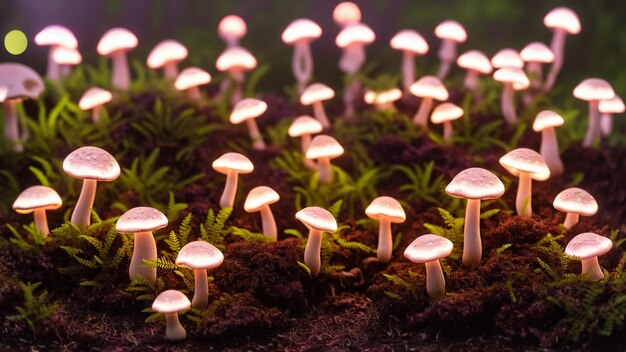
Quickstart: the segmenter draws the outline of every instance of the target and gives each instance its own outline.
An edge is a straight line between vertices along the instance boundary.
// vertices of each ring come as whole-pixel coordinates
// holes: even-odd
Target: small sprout
[[[92,110],[92,120],[95,124],[99,121],[100,117],[100,110],[102,106],[112,100],[112,94],[108,91],[104,89],[97,87],[93,87],[86,91],[81,98],[79,102],[79,108],[82,110]]]
[[[204,85],[210,83],[212,78],[210,74],[204,70],[200,68],[196,67],[189,67],[182,70],[176,79],[175,84],[175,88],[180,91],[186,91],[190,99],[195,100],[200,100],[201,96],[199,88],[200,85]]]
[[[365,211],[366,215],[370,218],[379,221],[379,235],[377,253],[377,258],[380,262],[387,263],[391,259],[393,248],[393,238],[391,228],[391,223],[403,223],[406,219],[405,213],[401,205],[396,199],[386,196],[381,196],[372,201]]]
[[[477,50],[470,50],[459,56],[457,60],[457,65],[467,70],[464,80],[464,86],[473,94],[476,101],[482,101],[482,97],[478,89],[478,79],[480,74],[486,75],[492,73],[493,68],[489,59],[485,54]]]
[[[377,91],[367,90],[365,94],[364,99],[367,104],[374,105],[378,111],[381,111],[393,109],[393,103],[402,97],[402,91],[397,88],[387,89],[389,90]]]
[[[433,99],[444,101],[448,99],[449,95],[448,91],[443,84],[440,79],[434,76],[424,76],[410,86],[410,92],[414,95],[422,99],[420,106],[413,118],[413,122],[424,129],[428,131],[428,119],[433,103]]]
[[[347,1],[339,3],[334,9],[333,12],[333,20],[338,26],[342,28],[349,25],[359,23],[361,20],[361,12],[359,7],[354,2]]]
[[[550,170],[541,155],[533,150],[526,148],[518,148],[506,154],[500,158],[499,163],[511,174],[519,178],[518,189],[516,197],[516,210],[519,215],[525,217],[532,217],[532,179],[540,181],[547,180],[550,176]]]
[[[322,29],[318,24],[309,19],[297,19],[290,23],[283,32],[281,38],[285,44],[294,46],[294,51],[292,61],[292,71],[298,83],[298,94],[301,95],[312,76],[313,70],[313,58],[311,53],[310,42],[319,38],[322,34]]]
[[[464,43],[467,39],[467,34],[463,26],[458,22],[454,20],[445,20],[438,25],[435,29],[435,34],[442,42],[438,52],[438,57],[441,62],[438,72],[437,77],[441,80],[445,79],[451,67],[451,64],[455,62],[457,55],[457,43]]]
[[[309,229],[309,233],[304,255],[304,262],[310,270],[310,275],[315,278],[319,273],[321,266],[321,250],[322,236],[323,232],[329,232],[333,233],[337,231],[337,224],[335,219],[329,211],[319,207],[307,207],[296,213],[295,217],[299,220]]]
[[[322,124],[317,119],[304,115],[295,119],[288,129],[288,135],[291,137],[301,137],[301,150],[304,156],[312,140],[311,135],[321,132],[323,128]],[[316,164],[312,161],[304,157],[304,165],[311,170],[316,170],[317,168]]]
[[[163,68],[164,72],[164,77],[167,79],[172,80],[176,79],[178,72],[177,64],[186,59],[188,55],[188,50],[183,44],[175,40],[163,40],[152,49],[147,59],[147,65],[152,69],[156,69]]]
[[[192,307],[198,309],[203,309],[207,307],[208,301],[208,283],[207,270],[219,267],[224,260],[224,256],[221,251],[206,241],[194,241],[187,244],[180,250],[176,259],[176,265],[183,266],[192,269],[194,273],[195,289],[192,301]]]
[[[582,233],[573,238],[567,245],[565,249],[565,255],[572,258],[582,260],[582,275],[588,274],[591,280],[597,281],[605,277],[598,261],[598,256],[604,255],[612,248],[613,244],[611,240],[605,237],[590,232]]]
[[[616,95],[612,87],[607,81],[596,78],[589,78],[584,80],[576,86],[573,92],[574,97],[588,102],[589,106],[589,123],[583,144],[584,147],[591,147],[601,137],[600,124],[600,116],[599,105],[601,101],[611,99]]]
[[[544,90],[548,91],[552,88],[561,69],[563,64],[565,41],[567,35],[574,35],[579,33],[581,29],[581,25],[577,15],[574,11],[566,7],[557,7],[552,10],[545,16],[543,21],[545,26],[553,31],[553,34],[550,47],[555,56],[553,63],[545,83],[544,86]]]
[[[598,205],[594,197],[586,191],[576,187],[564,190],[557,195],[553,202],[554,208],[567,214],[563,224],[567,229],[569,229],[578,223],[580,215],[587,216],[593,216],[598,210]]]
[[[259,186],[250,190],[244,204],[244,210],[249,213],[256,212],[261,212],[262,222],[263,234],[269,237],[274,241],[277,241],[277,229],[274,217],[270,205],[277,202],[280,198],[279,194],[271,188],[266,186]]]
[[[503,90],[501,98],[501,110],[507,124],[511,126],[516,124],[517,120],[517,115],[514,100],[514,93],[518,90],[524,90],[528,88],[530,84],[530,82],[524,71],[520,68],[506,66],[495,71],[493,76],[495,80],[503,83]]]
[[[599,110],[602,114],[601,118],[600,127],[602,136],[607,137],[611,134],[612,130],[613,120],[613,114],[620,114],[625,112],[626,107],[623,101],[619,96],[615,95],[612,99],[602,100],[599,105]]]
[[[133,33],[126,29],[120,27],[107,30],[98,43],[97,48],[98,53],[102,56],[111,57],[113,62],[112,67],[112,79],[111,84],[113,88],[125,91],[129,89],[131,79],[129,66],[127,61],[126,52],[135,48],[138,44],[138,39]]]
[[[453,133],[452,121],[456,120],[460,118],[465,114],[462,108],[450,102],[446,102],[436,106],[431,115],[431,122],[435,124],[443,124],[443,138],[444,142],[449,143]]]
[[[402,51],[402,85],[405,96],[406,95],[410,94],[410,86],[415,80],[415,56],[422,56],[428,53],[429,47],[423,36],[416,31],[411,29],[405,29],[400,31],[391,39],[390,44],[391,48]]]
[[[235,87],[231,99],[231,103],[234,105],[242,99],[243,95],[243,85],[245,81],[245,72],[252,70],[258,65],[256,59],[246,48],[236,47],[230,47],[220,54],[216,62],[216,68],[221,72],[228,72],[228,73],[234,82]]]
[[[313,83],[306,88],[300,98],[301,105],[312,105],[315,118],[321,123],[324,128],[330,128],[330,123],[321,101],[330,100],[335,96],[334,90],[326,85],[321,83]]]
[[[59,47],[52,49],[52,58],[54,62],[58,65],[60,69],[60,73],[59,78],[63,76],[67,76],[69,74],[71,66],[76,66],[82,62],[82,56],[78,50],[74,48]]]
[[[246,174],[250,173],[255,169],[252,163],[248,158],[241,154],[232,152],[224,154],[213,162],[212,165],[213,169],[220,173],[227,175],[225,187],[220,200],[220,206],[223,208],[233,208],[235,196],[236,195],[238,180],[238,174]]]
[[[540,89],[542,85],[543,73],[542,65],[554,62],[555,57],[553,52],[546,45],[541,42],[532,42],[528,44],[521,50],[520,55],[521,59],[526,63],[526,71],[530,77],[530,86],[534,89]]]
[[[62,73],[59,66],[53,57],[53,55],[56,49],[62,47],[72,49],[76,49],[78,45],[76,38],[72,32],[66,27],[58,25],[51,25],[46,27],[37,34],[34,39],[35,43],[39,46],[50,46],[48,57],[48,63],[46,76],[52,80],[56,80],[60,78]]]
[[[191,307],[191,303],[185,295],[176,290],[167,290],[158,295],[152,305],[152,311],[165,314],[166,326],[166,338],[171,341],[181,341],[186,339],[186,331],[179,321],[178,314],[187,310]]]
[[[524,66],[524,61],[516,50],[508,48],[499,50],[492,58],[491,61],[493,68],[498,69],[506,67],[523,68]]]
[[[47,220],[46,213],[47,210],[54,210],[60,208],[62,204],[62,200],[56,191],[49,187],[37,185],[38,186],[32,186],[24,190],[18,197],[13,204],[13,208],[17,213],[26,214],[33,212],[35,225],[44,236],[46,236],[50,233]]]
[[[443,237],[432,234],[426,234],[415,239],[405,250],[404,255],[406,258],[415,263],[425,263],[426,273],[426,289],[429,296],[434,299],[440,298],[445,295],[445,278],[439,260],[444,258],[450,255],[453,249],[453,243],[449,240]]]
[[[263,140],[255,119],[267,110],[267,104],[262,100],[251,98],[247,98],[238,102],[234,107],[230,117],[230,122],[233,124],[238,124],[245,121],[247,125],[250,138],[253,142],[253,149],[258,150],[263,150],[267,148]]]
[[[306,152],[305,157],[311,160],[317,160],[317,169],[320,181],[326,183],[332,183],[333,175],[330,160],[341,156],[344,152],[343,147],[332,137],[325,135],[317,135],[312,141]]]
[[[228,48],[238,46],[240,39],[246,35],[247,31],[247,26],[244,20],[240,17],[236,15],[227,15],[219,22],[218,27],[218,33],[220,37],[226,42]]]
[[[549,110],[545,110],[538,113],[533,123],[532,127],[535,132],[541,132],[542,136],[541,139],[540,154],[548,166],[550,170],[551,175],[555,176],[559,176],[563,174],[564,168],[563,163],[560,157],[558,143],[555,132],[555,128],[564,125],[564,119],[558,114]]]

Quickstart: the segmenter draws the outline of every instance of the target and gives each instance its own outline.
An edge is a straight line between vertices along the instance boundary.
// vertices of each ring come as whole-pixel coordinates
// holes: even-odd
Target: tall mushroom
[[[503,184],[498,177],[489,171],[481,168],[470,168],[462,171],[454,177],[445,189],[447,194],[454,197],[467,199],[464,227],[464,237],[462,261],[464,266],[468,267],[472,267],[479,264],[482,256],[482,246],[480,232],[480,204],[481,200],[492,199],[498,198],[504,194],[505,189]]]
[[[288,130],[288,135],[291,137],[301,137],[301,150],[303,155],[305,155],[312,139],[311,135],[321,132],[323,128],[322,124],[317,119],[304,115],[295,119],[290,126]],[[304,165],[311,170],[316,170],[317,168],[316,164],[312,161],[304,157]]]
[[[249,213],[256,212],[260,212],[262,219],[262,224],[263,234],[275,241],[277,240],[277,229],[276,224],[270,205],[277,202],[280,198],[279,194],[271,188],[266,186],[259,186],[250,190],[244,204],[244,210]]]
[[[324,209],[319,207],[307,207],[297,212],[295,216],[301,222],[308,228],[309,232],[304,255],[304,262],[310,270],[310,276],[315,277],[319,274],[321,266],[321,248],[323,232],[330,232],[332,233],[337,231],[337,225],[336,220],[331,213]]]
[[[171,80],[177,79],[178,71],[177,64],[186,59],[188,55],[188,50],[183,44],[175,40],[163,40],[154,47],[147,58],[147,65],[152,69],[156,69],[163,68],[165,78]]]
[[[460,118],[465,114],[462,108],[450,102],[446,102],[436,106],[431,115],[431,122],[435,124],[443,124],[443,139],[445,143],[449,143],[451,139],[453,132],[452,121],[456,120]]]
[[[514,176],[518,178],[518,188],[516,198],[516,211],[519,216],[526,217],[532,216],[532,179],[540,181],[547,180],[550,176],[550,170],[540,154],[528,148],[519,148],[511,151],[499,159],[499,163],[510,173]]]
[[[190,99],[195,100],[200,100],[201,96],[199,88],[200,85],[204,85],[210,83],[212,78],[210,74],[204,70],[197,67],[189,67],[182,70],[176,79],[175,84],[175,88],[180,91],[186,91]]]
[[[138,39],[133,33],[126,29],[117,27],[109,30],[104,34],[98,43],[97,48],[98,53],[102,56],[112,57],[112,79],[111,84],[114,88],[124,91],[129,90],[131,78],[130,71],[127,59],[126,52],[135,48],[138,44]]]
[[[482,101],[482,97],[478,88],[478,80],[480,74],[490,74],[493,70],[490,60],[485,54],[477,50],[470,50],[459,56],[457,60],[457,65],[467,70],[464,80],[464,86],[473,94],[475,101]]]
[[[393,248],[393,238],[391,228],[391,223],[403,223],[406,219],[405,213],[400,203],[394,198],[387,196],[382,196],[373,200],[368,206],[365,211],[366,215],[370,218],[379,221],[379,232],[377,252],[377,258],[380,262],[387,263],[391,259]]]
[[[313,58],[311,53],[310,42],[319,38],[322,34],[322,29],[318,24],[309,19],[296,19],[288,25],[282,34],[281,38],[284,43],[288,45],[292,45],[294,49],[292,60],[292,71],[298,83],[298,94],[301,95],[312,76],[313,70]]]
[[[231,100],[233,106],[243,98],[243,85],[245,81],[245,73],[257,67],[257,62],[254,56],[247,50],[241,47],[230,47],[220,54],[216,62],[216,68],[221,72],[228,72],[234,84],[234,88],[232,93]]]
[[[53,58],[53,55],[56,48],[63,47],[72,49],[76,49],[78,45],[76,38],[72,32],[66,27],[59,25],[51,25],[46,27],[36,34],[34,41],[39,46],[50,46],[48,57],[48,63],[46,76],[54,81],[61,77],[61,71],[59,66]]]
[[[453,249],[453,243],[449,240],[443,237],[432,234],[426,234],[417,238],[405,249],[404,256],[411,261],[415,263],[425,263],[426,273],[426,288],[428,295],[432,298],[436,299],[445,295],[445,280],[439,260],[444,258],[450,255]]]
[[[429,47],[426,41],[417,31],[409,29],[404,29],[395,34],[390,43],[391,48],[402,52],[402,85],[405,96],[408,95],[411,84],[415,81],[415,56],[422,56],[428,53]]]
[[[583,143],[583,147],[591,147],[601,137],[600,124],[600,114],[599,107],[600,101],[611,99],[616,95],[612,87],[607,81],[596,78],[589,78],[584,80],[575,87],[573,94],[576,98],[587,101],[589,106],[589,123]]]
[[[552,88],[561,69],[563,64],[566,35],[574,35],[579,33],[581,29],[580,22],[576,13],[572,10],[566,7],[557,7],[552,10],[545,16],[543,21],[545,26],[553,31],[553,34],[550,47],[555,56],[553,63],[544,85],[544,90],[548,91]]]
[[[248,129],[249,135],[253,143],[253,149],[258,150],[263,150],[267,147],[264,142],[255,119],[264,113],[267,109],[267,104],[262,100],[251,98],[247,98],[238,102],[234,107],[230,117],[230,122],[233,124],[238,124],[245,121]]]
[[[20,194],[13,204],[13,208],[17,213],[24,214],[33,213],[34,217],[34,221],[37,228],[45,237],[50,233],[47,220],[46,211],[60,208],[62,204],[62,200],[56,191],[49,187],[37,185],[28,188],[21,192]]]
[[[79,179],[83,179],[83,184],[81,192],[71,217],[71,222],[76,225],[81,226],[89,226],[91,222],[91,212],[96,194],[97,182],[102,181],[109,182],[115,180],[120,174],[120,167],[114,157],[106,151],[100,148],[91,146],[86,146],[75,150],[64,159],[63,165],[63,169],[69,176]]]
[[[306,152],[305,158],[317,161],[317,169],[319,180],[324,183],[332,183],[333,175],[330,160],[341,156],[344,152],[343,148],[333,137],[325,135],[317,135],[311,142]]]
[[[205,241],[194,241],[186,244],[179,252],[175,261],[176,265],[187,267],[194,271],[194,278],[195,286],[194,295],[192,299],[192,307],[198,309],[205,309],[208,303],[208,282],[207,271],[220,266],[224,260],[224,255],[220,250],[211,244]]]
[[[252,162],[242,154],[230,152],[222,155],[212,163],[212,168],[218,172],[226,175],[227,177],[225,187],[220,200],[220,206],[223,208],[233,208],[235,196],[236,194],[239,174],[246,174],[251,173],[254,169]]]
[[[367,90],[365,94],[364,99],[367,104],[374,105],[377,111],[383,111],[393,109],[393,103],[402,97],[402,91],[397,88],[387,89],[389,90],[377,91]]]
[[[186,331],[179,321],[178,314],[187,310],[191,307],[191,303],[187,297],[182,293],[176,290],[167,290],[158,295],[152,305],[152,311],[165,314],[166,326],[166,338],[171,341],[183,341],[186,337]]]
[[[300,101],[302,105],[312,105],[314,116],[321,123],[324,128],[330,128],[330,121],[329,121],[321,101],[332,99],[335,95],[334,90],[326,85],[321,83],[313,83],[307,87],[301,96]]]
[[[567,214],[563,223],[566,228],[569,229],[578,223],[580,215],[587,216],[591,216],[597,213],[598,209],[598,205],[594,197],[586,191],[580,188],[572,187],[564,190],[557,195],[554,200],[553,203],[554,208]]]
[[[528,88],[530,84],[527,76],[521,68],[511,67],[503,67],[494,72],[493,76],[495,80],[503,83],[503,89],[501,99],[501,110],[507,124],[511,126],[516,124],[517,120],[517,113],[515,107],[514,96],[516,90],[523,90]]]
[[[435,34],[442,42],[438,52],[438,58],[441,61],[437,76],[440,80],[444,80],[450,70],[451,64],[455,62],[457,55],[457,43],[464,43],[467,39],[467,34],[463,26],[458,22],[454,20],[445,20],[438,25],[435,29]]]
[[[526,64],[526,71],[530,79],[530,87],[534,89],[538,89],[542,87],[543,74],[542,65],[545,64],[552,63],[555,58],[554,53],[544,44],[540,42],[531,42],[524,47],[520,52],[520,57]]]
[[[558,114],[549,110],[545,110],[538,113],[533,123],[532,127],[535,132],[541,132],[541,139],[540,154],[550,170],[551,175],[558,176],[563,175],[564,168],[563,163],[560,157],[559,152],[558,141],[556,137],[555,128],[564,125],[564,119]]]
[[[424,76],[410,86],[410,92],[416,96],[422,98],[419,108],[413,118],[413,122],[424,129],[428,131],[428,119],[433,103],[433,99],[444,101],[448,99],[449,95],[448,91],[443,84],[440,79],[434,76]]]
[[[218,25],[218,34],[222,40],[224,40],[228,48],[238,46],[240,39],[246,35],[247,31],[247,26],[244,20],[240,17],[236,15],[228,15],[221,19]]]
[[[82,110],[91,110],[92,120],[95,124],[99,121],[100,117],[100,110],[102,106],[112,100],[112,94],[108,91],[104,89],[98,87],[94,87],[89,89],[84,93],[79,102],[79,108]]]
[[[613,114],[620,114],[625,112],[626,107],[623,101],[619,96],[615,95],[612,99],[606,100],[602,100],[599,104],[599,111],[602,115],[601,114],[600,128],[602,136],[607,137],[611,134],[612,130],[613,120]]]
[[[589,278],[594,281],[600,280],[605,277],[598,261],[598,256],[605,254],[614,246],[611,240],[605,237],[589,232],[585,233],[582,233],[573,238],[567,245],[565,249],[565,255],[572,258],[581,260],[582,268],[582,275],[589,275]]]

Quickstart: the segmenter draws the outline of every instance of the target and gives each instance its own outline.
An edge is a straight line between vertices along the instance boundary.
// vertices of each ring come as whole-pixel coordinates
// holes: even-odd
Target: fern
[[[340,237],[339,232],[334,232],[336,233],[331,234],[332,239],[336,242],[339,247],[353,251],[358,250],[370,254],[376,254],[377,250],[357,241],[346,241]]]
[[[36,226],[33,222],[32,224],[22,226],[28,235],[28,238],[23,236],[19,231],[9,224],[6,225],[10,232],[12,236],[9,240],[10,243],[18,247],[23,250],[28,251],[34,251],[38,250],[48,242],[51,241],[49,237],[44,235]]]
[[[399,172],[405,176],[409,181],[409,182],[400,186],[399,191],[408,192],[405,200],[410,201],[418,199],[433,204],[440,203],[440,196],[444,187],[443,175],[438,175],[437,177],[433,177],[433,173],[435,165],[434,161],[431,161],[422,165],[414,165],[411,167],[404,165],[392,165],[391,170],[395,172]]]
[[[54,315],[58,308],[58,304],[48,304],[48,293],[45,289],[40,293],[36,294],[35,292],[42,282],[32,283],[28,283],[18,282],[21,288],[24,296],[23,304],[15,307],[17,314],[6,317],[10,320],[25,322],[31,331],[33,335],[35,335],[39,326],[44,322]]]
[[[230,233],[236,236],[243,238],[246,242],[263,243],[269,243],[275,241],[271,237],[267,236],[262,233],[254,233],[246,229],[233,226],[230,229]]]
[[[403,298],[409,297],[417,301],[420,297],[421,286],[416,285],[417,280],[413,280],[410,282],[402,278],[397,275],[387,274],[383,274],[383,276],[400,290],[400,292],[385,291],[385,294],[389,297],[396,300],[400,300]],[[417,274],[409,270],[408,274],[412,279],[416,279]]]
[[[220,249],[224,249],[224,239],[231,229],[225,226],[226,222],[232,213],[233,209],[231,208],[222,208],[216,215],[213,209],[209,210],[206,218],[203,224],[200,225],[200,239],[208,242]]]

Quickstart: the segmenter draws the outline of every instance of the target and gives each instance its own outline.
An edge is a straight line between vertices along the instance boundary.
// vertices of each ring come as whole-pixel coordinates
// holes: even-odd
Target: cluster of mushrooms
[[[350,79],[344,90],[345,118],[353,116],[355,100],[361,99],[381,110],[392,108],[395,100],[412,95],[421,98],[421,104],[412,121],[426,131],[429,121],[444,124],[444,141],[451,142],[453,121],[467,113],[448,100],[449,94],[442,81],[456,64],[467,71],[463,85],[480,102],[479,75],[493,72],[494,79],[503,83],[502,113],[508,124],[516,124],[515,91],[527,90],[526,102],[550,90],[562,66],[565,37],[580,32],[578,17],[572,10],[560,6],[547,14],[543,23],[555,32],[550,47],[540,42],[532,42],[521,50],[503,49],[490,59],[480,51],[471,50],[457,56],[457,45],[468,39],[461,23],[449,19],[436,27],[435,33],[442,41],[438,54],[441,62],[437,76],[425,76],[415,79],[415,57],[425,55],[430,48],[419,32],[409,29],[401,30],[390,41],[391,47],[402,52],[402,89],[364,92],[358,79]],[[345,149],[328,133],[332,126],[321,102],[334,98],[335,91],[322,83],[311,83],[313,59],[309,43],[323,35],[320,26],[308,19],[296,19],[284,30],[281,40],[294,47],[292,68],[302,105],[312,105],[313,116],[298,116],[289,127],[288,136],[301,139],[304,166],[316,172],[321,182],[333,183],[333,175],[330,160],[341,156]],[[264,150],[266,146],[255,119],[263,115],[268,106],[263,100],[243,97],[244,74],[257,66],[256,58],[238,42],[247,32],[246,23],[238,16],[230,15],[220,21],[218,33],[228,46],[216,61],[217,69],[230,75],[220,88],[219,98],[230,92],[232,107],[231,124],[246,123],[254,150]],[[559,156],[555,128],[564,124],[564,119],[554,111],[546,110],[537,115],[532,127],[543,134],[540,151],[518,148],[501,157],[500,164],[519,180],[515,208],[519,216],[530,217],[532,213],[532,179],[540,181],[563,174],[563,164]],[[182,340],[187,336],[177,315],[191,307],[202,309],[208,305],[207,270],[216,268],[225,260],[221,251],[206,241],[194,241],[184,246],[178,254],[175,264],[194,269],[195,289],[192,301],[176,289],[163,292],[154,300],[153,310],[166,314],[166,337],[171,340]],[[474,167],[458,173],[444,190],[449,196],[467,199],[462,262],[465,267],[479,266],[482,256],[480,229],[480,201],[502,197],[506,187],[491,171]],[[70,221],[80,227],[89,226],[98,181],[113,181],[120,175],[120,167],[112,155],[100,148],[88,146],[73,151],[63,162],[63,169],[69,176],[83,180],[83,187]],[[161,211],[148,207],[136,207],[125,212],[116,223],[118,233],[134,233],[134,248],[129,270],[130,280],[140,277],[153,282],[157,280],[157,269],[143,263],[157,258],[157,248],[152,232],[168,226],[168,219]],[[4,107],[5,135],[21,151],[16,104],[26,98],[36,99],[44,88],[42,80],[34,70],[18,63],[0,63],[0,98]],[[338,67],[349,76],[357,73],[366,62],[365,47],[377,38],[371,28],[361,22],[361,11],[353,2],[342,2],[334,9],[333,18],[341,28],[335,43],[343,50]],[[179,72],[177,66],[189,53],[179,41],[166,40],[154,47],[147,60],[149,68],[163,69],[165,79],[173,80],[175,89],[186,92],[191,100],[203,99],[199,86],[210,83],[211,75],[199,67],[189,67]],[[590,77],[574,88],[574,96],[589,102],[589,126],[584,145],[589,146],[611,131],[611,114],[624,112],[624,104],[606,81]],[[445,294],[445,279],[439,262],[453,251],[452,241],[433,234],[425,234],[415,239],[405,250],[404,256],[415,263],[426,263],[426,292],[434,299]],[[75,36],[65,27],[54,25],[43,29],[35,38],[36,44],[50,46],[47,77],[60,82],[81,59]],[[131,81],[126,52],[139,45],[136,36],[125,28],[115,28],[106,32],[98,44],[98,54],[112,58],[112,87],[117,91],[127,90]],[[313,278],[319,274],[321,265],[320,255],[323,232],[337,232],[337,220],[322,207],[307,207],[297,212],[296,218],[310,230],[303,258]],[[364,212],[379,223],[377,260],[384,263],[391,261],[393,245],[391,224],[405,222],[406,216],[401,204],[394,198],[384,196],[374,199]],[[592,233],[582,233],[571,240],[564,252],[568,256],[582,260],[582,273],[597,281],[604,276],[596,258],[612,248],[612,240]],[[61,208],[61,198],[52,188],[33,185],[21,193],[12,207],[19,213],[33,213],[36,226],[45,235],[49,234],[45,211]],[[234,208],[239,174],[253,173],[255,167],[245,155],[230,152],[213,161],[212,169],[227,176],[220,202],[222,208]],[[571,187],[558,194],[552,204],[557,210],[567,213],[563,226],[570,228],[578,222],[579,216],[591,216],[599,210],[595,199],[585,190]],[[280,200],[279,194],[267,185],[249,190],[243,206],[245,211],[261,213],[263,234],[273,241],[278,240],[278,231],[270,205]],[[100,108],[114,97],[114,93],[94,86],[84,94],[79,103],[81,109],[92,111],[93,122],[98,122]],[[544,81],[542,65],[550,63],[551,67]],[[443,102],[433,109],[434,100]]]

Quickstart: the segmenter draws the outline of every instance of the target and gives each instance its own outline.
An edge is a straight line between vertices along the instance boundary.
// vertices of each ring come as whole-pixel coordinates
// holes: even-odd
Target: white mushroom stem
[[[176,62],[175,61],[171,61],[164,64],[163,68],[164,74],[164,78],[170,80],[175,80],[178,75],[178,67]]]
[[[532,217],[532,181],[531,174],[527,172],[519,171],[518,180],[518,188],[516,198],[516,211],[519,216],[526,217]]]
[[[194,278],[195,284],[194,295],[192,299],[192,307],[198,309],[204,309],[208,304],[208,280],[207,273],[205,269],[194,269]]]
[[[221,208],[233,208],[235,196],[236,195],[238,180],[238,173],[234,171],[229,170],[226,175],[227,175],[226,182],[224,190],[220,199],[220,204]]]
[[[612,132],[613,118],[612,114],[608,113],[604,113],[601,117],[601,121],[600,125],[601,133],[602,136],[606,137],[610,136],[611,132]]]
[[[310,228],[309,234],[305,249],[304,258],[304,262],[310,270],[310,276],[315,277],[319,274],[321,266],[321,251],[322,235],[322,231],[312,228]]]
[[[244,72],[238,69],[234,69],[229,72],[233,80],[233,89],[231,97],[231,103],[233,106],[243,99],[243,86],[245,81],[245,77]]]
[[[5,135],[11,142],[19,143],[19,129],[18,124],[17,105],[18,99],[8,99],[3,102],[4,120],[4,129]]]
[[[405,95],[409,96],[410,92],[410,87],[415,80],[415,65],[414,54],[409,51],[403,51],[402,62],[403,91]]]
[[[546,163],[550,171],[551,175],[558,176],[563,174],[564,168],[563,163],[560,157],[559,153],[558,142],[556,136],[554,127],[547,127],[542,130],[542,136],[540,150],[540,154]]]
[[[597,255],[587,259],[582,259],[582,274],[588,274],[591,280],[595,281],[600,280],[604,278],[604,274],[599,264]]]
[[[186,339],[186,331],[180,322],[178,317],[178,313],[165,313],[166,327],[166,338],[171,341],[180,341]]]
[[[453,129],[452,122],[450,121],[444,121],[443,124],[443,139],[445,143],[449,143],[452,137],[453,133]]]
[[[568,212],[565,218],[563,225],[568,229],[569,229],[575,225],[579,222],[579,214],[577,213]]]
[[[83,184],[80,195],[73,212],[71,217],[71,221],[74,225],[86,227],[90,225],[91,215],[91,209],[92,209],[96,193],[97,185],[97,180],[91,179],[84,179]]]
[[[445,280],[444,276],[439,260],[433,260],[435,261],[425,262],[426,274],[426,288],[428,295],[432,298],[438,298],[442,297],[445,293]]]
[[[49,233],[50,233],[48,225],[46,213],[45,209],[41,208],[34,210],[34,220],[35,224],[38,229],[46,238]]]
[[[157,276],[157,268],[146,266],[142,260],[157,259],[157,249],[154,237],[151,231],[145,231],[143,232],[136,232],[134,235],[134,245],[132,257],[129,267],[129,277],[131,281],[134,280],[140,276],[149,281],[156,282]]]
[[[456,42],[449,40],[444,39],[438,51],[438,57],[441,62],[437,75],[440,80],[444,80],[450,70],[451,64],[456,58]]]
[[[465,267],[473,267],[479,265],[482,255],[482,246],[480,230],[480,199],[468,199],[467,202],[464,226],[464,236],[462,262]]]
[[[342,55],[339,62],[339,68],[344,72],[348,74],[353,74],[360,70],[366,59],[366,56],[364,46],[360,44],[352,44],[343,48]]]
[[[317,159],[317,168],[319,177],[319,181],[325,183],[329,184],[331,183],[333,178],[333,174],[330,161],[330,158],[326,157],[322,157]]]
[[[377,258],[380,262],[387,263],[391,259],[393,247],[393,244],[390,219],[386,216],[380,216],[379,223],[379,234],[377,252]]]
[[[198,86],[193,86],[187,89],[187,94],[189,98],[196,101],[201,99],[201,95],[200,90]]]
[[[330,122],[327,116],[323,105],[321,101],[315,101],[312,105],[314,116],[321,124],[325,129],[330,128]]]
[[[121,90],[128,90],[130,86],[130,71],[125,51],[119,50],[112,53],[111,57],[113,62],[112,71],[112,79],[111,83],[114,88]]]
[[[541,87],[541,82],[543,78],[542,68],[542,64],[539,62],[528,62],[526,65],[526,71],[528,74],[529,79],[530,77],[530,87],[534,88],[538,88]]]
[[[253,142],[253,149],[258,150],[262,150],[266,149],[266,146],[264,142],[255,119],[247,119],[246,122],[248,129],[249,135],[251,139]]]
[[[60,65],[53,59],[53,55],[58,46],[54,45],[52,45],[49,50],[48,53],[48,60],[46,76],[50,79],[53,80],[57,80],[61,78],[61,74]]]
[[[561,29],[555,29],[552,38],[550,47],[555,57],[550,70],[547,76],[544,86],[544,91],[549,91],[554,85],[556,78],[560,71],[562,67],[566,36],[567,35],[565,31]]]
[[[305,134],[301,136],[301,149],[304,156],[311,142],[312,138],[310,134]],[[311,170],[317,170],[317,166],[315,162],[312,160],[305,157],[303,157],[305,167],[306,167]]]
[[[95,124],[96,123],[100,120],[100,112],[101,106],[96,106],[92,108],[92,120]]]
[[[298,94],[300,95],[304,92],[307,83],[311,78],[313,70],[313,59],[308,41],[299,41],[295,43],[292,61],[292,71],[298,83]]]
[[[599,101],[589,101],[589,123],[583,143],[583,147],[592,147],[595,142],[600,138],[600,122]]]
[[[433,99],[428,97],[423,97],[418,110],[413,118],[413,122],[417,125],[421,127],[426,130],[428,130],[428,119],[433,103]]]
[[[483,100],[478,88],[479,76],[479,72],[475,70],[468,70],[464,78],[464,86],[471,92],[474,97],[475,101],[479,102]]]
[[[515,106],[514,101],[514,95],[515,91],[512,83],[504,83],[501,100],[501,110],[507,124],[511,126],[517,122],[517,118]]]
[[[269,205],[264,205],[260,210],[262,221],[262,226],[263,234],[269,237],[275,241],[277,241],[277,228],[275,220],[273,214]]]
[[[355,108],[354,107],[354,103],[361,88],[361,83],[356,77],[352,77],[349,83],[345,86],[344,91],[343,99],[344,105],[344,118],[348,119],[352,117],[354,113]]]

